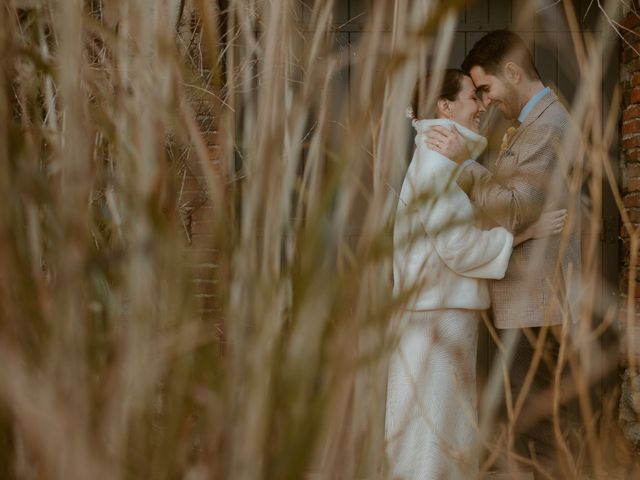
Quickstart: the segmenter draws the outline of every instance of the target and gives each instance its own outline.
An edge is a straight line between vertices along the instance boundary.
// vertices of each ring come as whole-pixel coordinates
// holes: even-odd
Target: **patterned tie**
[[[517,120],[515,120],[512,125],[506,131],[502,139],[501,148],[500,153],[502,153],[507,149],[510,144],[513,137],[520,125],[520,122]]]

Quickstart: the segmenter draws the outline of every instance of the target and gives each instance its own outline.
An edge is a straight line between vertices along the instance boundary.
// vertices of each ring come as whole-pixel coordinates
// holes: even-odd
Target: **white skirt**
[[[400,319],[400,343],[391,358],[389,370],[385,427],[390,477],[408,480],[474,479],[478,472],[477,418],[476,401],[476,355],[480,312],[472,310],[437,310],[424,312],[406,311]]]

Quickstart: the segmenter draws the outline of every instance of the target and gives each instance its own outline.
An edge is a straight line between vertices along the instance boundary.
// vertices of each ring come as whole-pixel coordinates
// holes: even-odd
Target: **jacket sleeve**
[[[434,194],[429,201],[423,203],[419,208],[420,220],[438,255],[447,266],[459,275],[476,278],[499,279],[503,277],[507,268],[512,249],[513,235],[501,226],[488,230],[483,230],[475,226],[473,211],[469,198],[455,182],[455,173],[443,174],[441,170],[439,173],[428,175],[424,172],[421,177],[430,179],[431,190]],[[423,164],[433,163],[433,158],[424,158]],[[428,155],[432,157],[439,154],[429,151]]]
[[[427,232],[439,256],[448,268],[460,275],[474,278],[501,279],[505,274],[512,251],[514,237],[510,232],[502,227],[496,227],[490,230],[482,230],[476,227],[471,223],[452,223],[437,229],[431,229]]]
[[[519,145],[516,158],[512,160],[516,164],[509,170],[508,175],[498,177],[477,162],[470,162],[466,167],[464,176],[472,176],[471,198],[478,207],[498,224],[515,233],[521,232],[535,221],[541,213],[545,204],[549,180],[556,161],[556,147],[559,143],[559,129],[543,123],[539,125],[531,125]]]

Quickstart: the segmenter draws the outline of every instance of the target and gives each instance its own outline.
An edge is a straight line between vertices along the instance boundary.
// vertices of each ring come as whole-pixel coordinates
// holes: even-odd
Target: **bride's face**
[[[448,101],[448,112],[444,112],[448,118],[475,132],[479,132],[481,114],[487,110],[477,96],[475,87],[470,77],[464,76],[461,81],[461,89],[457,97],[454,101]]]

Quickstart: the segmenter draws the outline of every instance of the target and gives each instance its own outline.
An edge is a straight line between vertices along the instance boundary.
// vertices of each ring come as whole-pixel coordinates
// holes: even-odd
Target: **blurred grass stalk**
[[[290,479],[383,478],[384,455],[383,421],[387,359],[398,333],[388,327],[412,292],[391,299],[391,226],[406,160],[410,125],[403,116],[415,83],[425,71],[427,54],[434,53],[433,66],[446,66],[460,2],[375,1],[356,57],[334,49],[333,2],[263,1],[98,1],[62,0],[55,2],[3,2],[0,23],[0,189],[3,204],[0,219],[0,478]],[[210,246],[228,266],[215,274],[222,291],[220,318],[199,318],[187,267],[201,258],[187,244],[177,205],[180,182],[167,150],[180,147],[205,178],[206,194],[214,208],[214,238]],[[586,431],[585,458],[567,458],[568,471],[574,476],[587,465],[595,476],[609,470],[603,455],[617,429],[596,427],[615,423],[616,411],[600,411],[591,402],[588,385],[618,362],[617,350],[595,358],[593,344],[607,328],[592,322],[596,316],[613,319],[585,300],[579,330],[565,334],[576,385],[557,385],[556,397],[578,395]],[[581,79],[574,107],[581,137],[569,146],[583,152],[593,206],[589,219],[588,258],[595,258],[601,224],[599,213],[603,173],[611,181],[608,150],[616,135],[617,109],[602,125],[599,60],[607,38],[593,37],[588,49],[576,34],[574,47],[580,61]],[[502,395],[503,362],[509,355],[509,341],[499,353],[481,401],[480,429],[490,452],[485,468],[510,446],[496,440],[495,411]],[[207,91],[219,135],[221,161],[211,162],[190,95],[194,87]],[[584,299],[593,299],[600,273],[593,262],[585,267]],[[349,65],[353,69],[350,97],[340,90],[337,76]],[[552,405],[537,412],[518,412],[521,416],[553,415]]]

